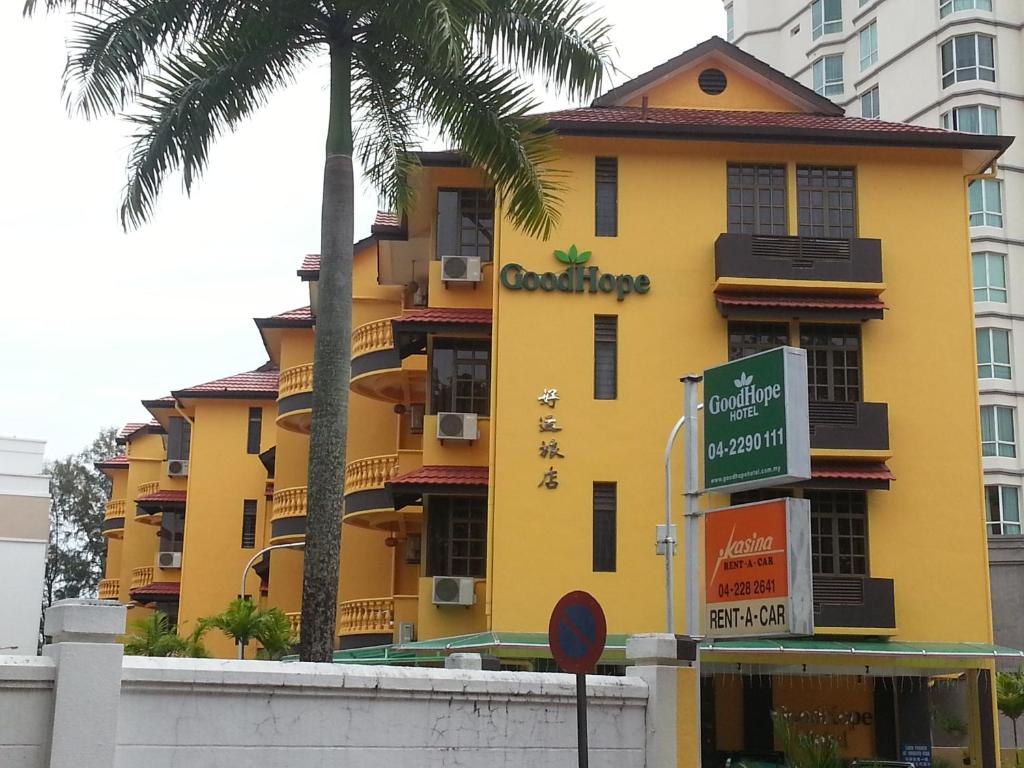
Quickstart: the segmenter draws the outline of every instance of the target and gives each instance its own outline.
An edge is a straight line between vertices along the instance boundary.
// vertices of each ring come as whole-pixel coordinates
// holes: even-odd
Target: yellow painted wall
[[[159,543],[159,527],[136,521],[135,501],[139,484],[163,478],[163,464],[166,454],[162,436],[149,434],[143,429],[126,446],[126,452],[129,458],[129,467],[125,484],[127,507],[124,532],[121,549],[120,586],[120,600],[127,604],[131,599],[129,592],[134,568],[154,566]],[[139,605],[129,605],[128,614],[129,630],[132,623],[149,615],[151,611]]]
[[[117,538],[107,537],[104,577],[108,579],[121,579],[122,565],[122,552],[124,544],[123,538]],[[117,501],[122,500],[126,501],[126,507],[125,524],[127,525],[130,516],[134,516],[134,506],[127,499],[128,470],[127,468],[104,472],[111,480],[111,501]]]
[[[486,601],[486,584],[484,580],[476,580],[475,585],[476,604],[472,606],[433,606],[432,601],[432,578],[420,578],[419,583],[419,605],[417,629],[418,640],[476,633],[487,630]]]
[[[603,272],[650,275],[651,293],[617,302],[614,296],[496,291],[492,491],[492,627],[499,630],[544,631],[553,602],[571,588],[591,590],[605,606],[611,632],[659,631],[664,625],[662,598],[663,560],[653,553],[654,526],[663,519],[662,460],[665,438],[681,407],[680,376],[726,360],[726,322],[714,308],[714,241],[726,228],[726,165],[728,161],[851,164],[857,166],[860,236],[882,238],[888,312],[885,320],[868,322],[864,330],[865,400],[888,402],[895,480],[890,491],[869,492],[871,575],[895,580],[899,640],[990,640],[990,623],[979,451],[978,434],[973,328],[964,188],[959,157],[952,152],[624,140],[564,139],[564,168],[570,175],[561,224],[549,243],[527,238],[502,224],[498,267],[513,260],[534,271],[561,270],[551,250],[577,244]],[[592,482],[618,482],[618,572],[591,572]],[[617,401],[593,399],[593,315],[619,315],[619,389]],[[593,157],[612,154],[619,157],[619,237],[594,238]],[[553,462],[538,458],[538,416],[557,415],[564,459]],[[550,412],[535,400],[545,387],[557,387],[563,400]],[[545,469],[554,462],[561,476],[558,490],[537,488]],[[963,607],[954,623],[944,614],[950,600]],[[942,339],[942,355],[924,340]],[[678,454],[674,476],[682,477]],[[682,615],[681,589],[676,613]]]
[[[249,407],[262,407],[264,411],[261,451],[272,445],[273,431],[269,429],[276,413],[276,404],[270,401],[205,398],[195,400],[182,575],[182,591],[178,622],[189,631],[199,618],[220,612],[238,595],[242,571],[247,561],[265,544],[259,534],[264,530],[266,470],[257,455],[245,452]],[[248,499],[257,501],[257,539],[254,549],[241,548],[243,502]],[[232,656],[232,643],[219,632],[210,632],[204,642],[213,656]],[[250,569],[246,581],[246,593],[259,596],[259,577]]]
[[[656,107],[724,110],[755,111],[796,112],[801,109],[789,98],[767,89],[762,82],[756,81],[736,65],[720,57],[712,57],[695,67],[677,74],[651,86],[628,100],[626,106],[641,107],[644,94],[648,96],[648,107]],[[698,73],[708,67],[719,68],[727,76],[727,88],[722,94],[712,96],[703,92],[696,81]]]

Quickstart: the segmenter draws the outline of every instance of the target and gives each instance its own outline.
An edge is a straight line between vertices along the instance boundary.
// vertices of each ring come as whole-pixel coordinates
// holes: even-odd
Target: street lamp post
[[[305,541],[272,545],[265,547],[252,556],[243,570],[241,576],[239,595],[240,599],[245,599],[245,583],[248,572],[258,558],[271,551],[281,549],[303,549],[305,545]],[[238,639],[238,659],[244,659],[244,645],[242,641]]]

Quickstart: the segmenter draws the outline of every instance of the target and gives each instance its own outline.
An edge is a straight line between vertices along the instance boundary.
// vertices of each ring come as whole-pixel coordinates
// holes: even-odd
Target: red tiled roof
[[[136,596],[147,597],[162,596],[180,596],[180,583],[176,582],[153,582],[146,586],[131,590],[129,595]]]
[[[371,228],[371,231],[382,228],[397,228],[402,225],[398,216],[395,212],[388,212],[378,210],[375,216],[374,222]]]
[[[182,503],[186,502],[186,491],[174,490],[161,490],[154,493],[135,499],[136,503],[171,503],[178,502]]]
[[[492,323],[492,309],[470,308],[442,308],[441,307],[405,312],[393,322],[404,324],[454,324],[477,325],[488,325]]]
[[[116,435],[116,440],[123,440],[127,439],[148,425],[145,423],[128,423],[121,428]]]
[[[883,480],[890,481],[896,478],[886,464],[879,462],[820,462],[814,461],[812,465],[812,478],[817,479]]]
[[[696,138],[709,137],[766,137],[794,141],[811,136],[831,139],[835,143],[853,143],[917,145],[1003,150],[1013,141],[1008,137],[967,134],[919,125],[815,113],[711,110],[652,107],[617,107],[590,107],[557,111],[537,115],[546,120],[550,129],[563,132],[612,133],[625,131],[630,133],[669,134]]]
[[[110,470],[127,469],[129,465],[128,457],[124,454],[108,458],[94,464],[97,469],[104,470]]]
[[[781,308],[806,309],[865,310],[886,310],[886,305],[878,298],[851,298],[828,296],[758,295],[717,292],[714,297],[721,305],[732,306]]]
[[[275,368],[262,367],[252,371],[241,373],[173,392],[174,396],[178,398],[189,397],[271,397],[276,398],[278,390],[279,371]]]
[[[487,466],[448,466],[428,465],[392,479],[387,485],[392,486],[427,486],[431,485],[444,486],[487,486],[489,474]]]
[[[314,320],[310,306],[305,306],[283,312],[274,316],[261,318],[253,318],[259,329],[267,328],[298,327],[312,327]]]
[[[158,398],[143,400],[142,403],[148,409],[174,408],[175,402],[175,398],[169,395]]]

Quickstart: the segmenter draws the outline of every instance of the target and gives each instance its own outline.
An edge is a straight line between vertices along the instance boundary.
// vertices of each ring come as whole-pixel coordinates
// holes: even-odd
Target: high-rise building
[[[44,573],[49,532],[49,477],[44,474],[44,441],[0,436],[0,607],[0,654],[36,654],[38,648]]]
[[[508,668],[550,670],[546,632],[552,607],[565,592],[584,588],[604,604],[611,638],[602,663],[622,670],[624,635],[665,629],[664,562],[655,552],[655,526],[663,521],[664,440],[681,411],[681,375],[784,345],[804,348],[809,364],[811,478],[771,492],[807,499],[811,515],[806,567],[813,635],[715,640],[702,651],[703,738],[708,767],[776,752],[771,711],[790,711],[801,725],[838,738],[845,758],[932,756],[931,707],[947,680],[960,679],[967,731],[945,756],[995,765],[992,646],[976,383],[965,176],[981,172],[1003,152],[1010,139],[848,118],[831,102],[721,39],[713,39],[602,95],[591,106],[548,114],[564,189],[560,220],[547,242],[515,229],[500,191],[458,151],[421,153],[413,177],[416,205],[402,217],[384,215],[355,247],[349,422],[337,631],[339,662],[433,663],[457,648],[481,651]],[[128,458],[109,463],[122,516],[119,558],[107,560],[120,599],[174,611],[186,629],[242,592],[301,620],[303,552],[275,549],[242,579],[246,565],[265,545],[300,543],[307,538],[307,471],[320,259],[311,255],[298,271],[310,288],[311,305],[256,320],[270,363],[144,403],[158,423],[124,430]],[[706,494],[707,510],[764,496]],[[683,589],[678,589],[674,613],[684,616]],[[745,582],[754,596],[771,585]]]

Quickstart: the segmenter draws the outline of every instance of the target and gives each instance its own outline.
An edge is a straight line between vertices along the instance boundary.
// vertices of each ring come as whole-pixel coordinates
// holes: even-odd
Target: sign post
[[[575,590],[563,596],[553,609],[549,624],[549,646],[555,660],[564,671],[576,675],[577,701],[577,719],[579,768],[589,768],[589,754],[587,720],[586,674],[593,671],[604,650],[607,638],[607,626],[605,617],[600,605],[589,593]]]
[[[777,485],[810,479],[810,463],[806,350],[788,347],[779,348],[747,357],[706,370],[704,378],[704,415],[705,491],[725,492]]]

